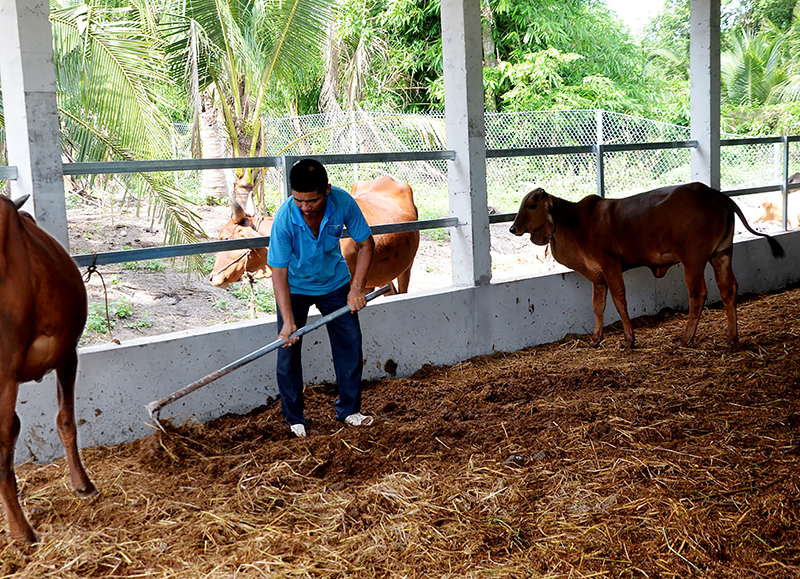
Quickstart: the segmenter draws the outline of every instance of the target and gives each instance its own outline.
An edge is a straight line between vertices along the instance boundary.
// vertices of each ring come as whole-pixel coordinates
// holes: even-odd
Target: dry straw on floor
[[[17,468],[25,509],[44,541],[36,548],[1,543],[0,577],[139,577],[143,578],[264,577],[800,577],[800,365],[797,360],[800,289],[776,295],[750,298],[739,305],[741,343],[732,349],[724,347],[724,319],[720,310],[705,311],[694,347],[682,349],[677,342],[686,320],[682,313],[635,320],[639,348],[631,352],[620,350],[621,334],[614,326],[599,349],[588,349],[585,336],[569,336],[560,342],[515,353],[478,358],[447,368],[426,367],[411,378],[370,383],[363,404],[381,420],[371,429],[344,428],[332,419],[334,389],[324,384],[307,389],[309,438],[291,439],[274,401],[245,417],[226,417],[207,425],[187,424],[127,445],[84,449],[83,456],[102,494],[88,501],[72,498],[63,461],[48,465]]]

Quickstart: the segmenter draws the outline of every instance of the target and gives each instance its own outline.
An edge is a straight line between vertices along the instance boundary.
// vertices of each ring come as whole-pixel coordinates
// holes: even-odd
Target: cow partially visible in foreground
[[[361,209],[368,224],[372,226],[377,225],[417,221],[418,215],[411,188],[408,184],[386,176],[370,181],[357,181],[350,192]],[[375,236],[375,250],[372,264],[366,280],[365,292],[392,283],[392,293],[407,293],[411,269],[419,245],[420,231],[398,233],[380,234]],[[219,252],[210,279],[213,286],[224,287],[245,278],[252,279],[268,278],[272,275],[266,264],[267,248]],[[219,239],[236,239],[269,235],[272,223],[271,216],[259,220],[246,213],[237,203],[232,202],[232,218],[219,233]],[[343,238],[340,243],[342,252],[352,272],[355,266],[356,247],[351,238]],[[393,282],[396,278],[397,287]]]
[[[29,213],[17,211],[25,200],[14,202],[0,195],[0,496],[13,540],[33,543],[38,537],[24,515],[18,499],[14,465],[14,447],[21,428],[20,420],[15,411],[19,383],[40,379],[51,370],[56,370],[59,409],[57,417],[57,430],[66,452],[72,486],[79,496],[91,496],[97,493],[82,464],[78,450],[76,425],[74,415],[74,390],[78,361],[77,346],[87,318],[87,294],[79,270],[67,252],[51,237],[37,226]]]
[[[751,228],[739,207],[727,196],[701,183],[691,183],[662,188],[621,199],[607,199],[591,194],[575,204],[551,195],[540,188],[532,190],[524,197],[510,232],[518,236],[528,232],[535,245],[549,245],[557,261],[581,274],[593,283],[592,303],[595,316],[595,327],[589,344],[596,347],[603,339],[603,319],[607,293],[609,289],[623,326],[625,348],[633,348],[635,339],[627,309],[623,272],[634,267],[648,266],[656,277],[662,277],[674,264],[683,263],[690,302],[689,318],[681,343],[687,346],[694,337],[707,294],[704,273],[706,263],[711,262],[727,318],[727,343],[732,344],[738,340],[736,305],[738,286],[731,267],[734,229],[734,215],[738,215],[745,227],[752,233],[767,238],[774,257],[783,257],[784,251],[776,240]]]

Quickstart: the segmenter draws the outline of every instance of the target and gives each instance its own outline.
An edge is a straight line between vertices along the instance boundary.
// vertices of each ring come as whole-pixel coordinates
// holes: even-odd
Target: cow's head
[[[241,281],[245,276],[256,279],[262,279],[271,277],[271,271],[267,265],[267,247],[240,250],[222,251],[217,253],[216,260],[210,278],[211,285],[224,288],[231,283]],[[231,199],[232,219],[224,226],[219,235],[220,240],[251,238],[266,236],[270,234],[273,217],[257,218],[245,213],[242,207],[236,201]]]
[[[518,236],[529,233],[533,243],[540,246],[548,244],[555,228],[551,214],[553,198],[541,188],[537,188],[526,194],[521,203],[520,208],[510,229],[511,233]]]

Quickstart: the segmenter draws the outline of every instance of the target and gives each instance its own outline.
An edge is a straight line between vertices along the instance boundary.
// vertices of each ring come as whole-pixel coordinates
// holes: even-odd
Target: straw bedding
[[[0,577],[139,577],[146,578],[259,577],[800,577],[800,365],[798,361],[800,288],[740,300],[740,345],[725,347],[722,310],[705,310],[693,348],[678,346],[686,315],[668,312],[634,321],[638,349],[620,351],[621,332],[613,325],[600,349],[587,348],[587,336],[569,336],[559,342],[512,353],[473,359],[451,367],[426,367],[410,378],[368,383],[363,407],[381,420],[370,429],[342,428],[332,417],[335,389],[327,384],[306,389],[310,434],[305,440],[290,438],[275,400],[245,416],[227,416],[206,425],[184,424],[126,445],[83,449],[82,455],[102,494],[87,501],[72,496],[63,459],[47,466],[27,464],[17,468],[24,508],[43,540],[39,547],[18,546],[0,537]]]

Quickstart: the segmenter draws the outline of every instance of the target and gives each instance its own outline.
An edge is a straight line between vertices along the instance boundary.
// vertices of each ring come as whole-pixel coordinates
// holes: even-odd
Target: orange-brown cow
[[[29,214],[17,210],[22,204],[0,196],[0,495],[6,514],[12,538],[23,542],[36,542],[38,538],[25,516],[18,500],[14,464],[14,448],[21,426],[15,408],[19,383],[40,379],[53,368],[56,372],[59,409],[57,419],[57,430],[66,452],[72,486],[79,496],[90,496],[98,492],[82,465],[77,446],[74,412],[74,388],[78,361],[77,345],[87,319],[87,295],[79,270],[66,251],[51,237],[37,226]]]
[[[212,285],[224,288],[231,283],[239,281],[245,278],[252,282],[253,279],[262,279],[271,277],[271,271],[267,265],[267,247],[239,250],[221,251],[217,253],[215,263],[210,278]],[[246,213],[239,203],[231,197],[232,217],[219,233],[219,240],[224,240],[250,238],[269,236],[273,221],[273,217],[254,217]]]
[[[351,193],[361,209],[369,226],[416,221],[418,216],[411,188],[407,183],[397,181],[387,175],[373,181],[359,181],[354,184]],[[381,234],[375,236],[376,246],[372,264],[366,282],[366,291],[392,283],[392,293],[407,293],[411,269],[419,244],[419,231],[402,233]],[[266,264],[267,248],[248,250],[236,250],[218,253],[211,279],[212,286],[224,287],[243,278],[245,270],[255,278],[270,277],[271,273]],[[235,239],[268,235],[271,229],[272,219],[267,217],[260,225],[252,216],[246,214],[238,204],[233,204],[233,218],[220,233],[219,239]],[[356,246],[350,238],[341,239],[342,252],[352,272],[355,266]],[[397,288],[392,282],[397,279]]]
[[[398,181],[389,176],[384,176],[378,179],[367,181],[358,181],[352,186],[351,194],[359,206],[369,226],[417,221],[418,213],[413,198],[413,191],[407,183]],[[393,233],[376,235],[374,257],[366,280],[365,292],[391,283],[393,293],[407,293],[410,280],[411,269],[419,246],[420,236],[419,231]],[[351,238],[341,239],[341,249],[352,274],[355,268],[357,247]],[[397,286],[392,283],[396,278]]]
[[[735,214],[750,232],[766,238],[775,257],[784,257],[783,249],[775,239],[752,229],[738,206],[727,196],[699,182],[662,188],[621,199],[605,199],[593,194],[575,203],[558,198],[538,188],[525,195],[510,231],[517,236],[530,232],[531,241],[537,245],[549,244],[555,259],[560,263],[575,270],[593,283],[592,303],[595,316],[595,327],[589,344],[596,347],[603,339],[603,319],[607,293],[609,289],[623,326],[625,348],[633,348],[634,336],[627,310],[623,271],[640,266],[648,266],[656,277],[662,277],[670,267],[680,262],[684,267],[690,302],[689,318],[682,339],[683,346],[689,344],[694,337],[707,294],[704,273],[706,263],[711,262],[727,318],[727,342],[732,345],[738,338],[736,303],[738,286],[731,267]]]
[[[754,221],[754,223],[766,223],[773,222],[782,225],[782,217],[783,215],[782,202],[777,204],[772,201],[767,199],[760,204],[761,213]],[[788,201],[787,224],[787,229],[792,229],[800,226],[800,191],[796,190],[789,191]],[[800,183],[800,173],[794,173],[788,180],[789,183]]]

